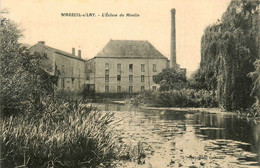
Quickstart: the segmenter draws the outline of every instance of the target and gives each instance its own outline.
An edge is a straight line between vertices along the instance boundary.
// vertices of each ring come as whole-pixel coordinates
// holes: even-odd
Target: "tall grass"
[[[161,107],[217,107],[217,100],[215,96],[210,92],[203,90],[198,91],[191,89],[184,89],[180,90],[175,90],[160,92],[145,92],[135,97],[133,101],[133,104],[138,105],[142,104],[150,106]]]
[[[10,116],[12,117],[5,118],[1,124],[1,167],[66,167],[70,168],[77,167],[94,167],[102,163],[104,165],[108,165],[111,160],[115,159],[118,152],[117,142],[118,140],[112,128],[113,118],[113,113],[99,111],[91,106],[81,103],[71,104],[63,102],[56,103],[44,104],[44,110],[33,115],[28,115],[16,117]]]

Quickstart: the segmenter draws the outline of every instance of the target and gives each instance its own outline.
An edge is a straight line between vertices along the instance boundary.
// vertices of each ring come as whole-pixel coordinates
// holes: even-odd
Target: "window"
[[[156,75],[153,75],[153,82],[157,81],[156,80]]]
[[[105,81],[108,82],[109,82],[109,75],[105,75]]]
[[[141,82],[144,82],[145,80],[145,76],[143,75],[141,75]]]
[[[117,75],[117,81],[121,81],[121,75]]]
[[[133,86],[129,86],[129,92],[132,93],[133,91]]]
[[[65,65],[62,65],[61,68],[61,73],[65,73]]]
[[[141,91],[145,91],[145,87],[143,86],[141,86]]]
[[[129,71],[132,72],[133,70],[133,64],[129,64]]]
[[[117,92],[121,92],[121,86],[117,86]]]
[[[153,72],[157,72],[156,65],[157,64],[153,64]]]
[[[152,90],[155,91],[156,90],[156,86],[152,86]]]
[[[109,63],[105,63],[105,69],[109,69]]]
[[[133,75],[129,75],[129,82],[133,82]]]
[[[90,80],[90,76],[88,74],[86,77],[86,80]]]
[[[105,92],[109,92],[109,86],[105,86]]]
[[[141,71],[144,72],[145,72],[145,64],[141,64]]]
[[[121,64],[117,64],[117,70],[121,70]]]
[[[105,69],[105,74],[108,75],[109,73],[109,69]]]

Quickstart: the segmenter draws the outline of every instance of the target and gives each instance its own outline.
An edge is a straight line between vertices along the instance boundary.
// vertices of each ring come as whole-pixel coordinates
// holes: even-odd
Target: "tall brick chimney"
[[[78,57],[81,58],[81,50],[78,50]]]
[[[75,56],[75,48],[72,48],[72,55]]]
[[[170,61],[170,65],[171,67],[175,67],[176,65],[176,32],[175,17],[176,10],[173,8],[171,11],[171,49],[170,58],[171,56]]]

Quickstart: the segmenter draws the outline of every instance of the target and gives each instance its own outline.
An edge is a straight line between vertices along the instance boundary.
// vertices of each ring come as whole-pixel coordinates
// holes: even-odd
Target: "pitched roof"
[[[161,54],[150,42],[146,41],[142,41],[124,40],[110,40],[104,48],[99,52],[95,58],[151,58],[168,59],[168,58]]]
[[[48,50],[50,50],[54,52],[62,55],[68,57],[84,61],[85,61],[87,60],[83,59],[71,54],[71,53],[66,52],[52,47],[38,43],[35,45],[39,45]]]

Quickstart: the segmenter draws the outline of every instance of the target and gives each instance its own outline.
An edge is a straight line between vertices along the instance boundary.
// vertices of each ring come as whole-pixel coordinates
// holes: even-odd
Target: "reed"
[[[118,147],[118,139],[112,127],[114,121],[112,112],[102,112],[91,106],[80,102],[78,103],[71,104],[63,102],[55,103],[45,104],[44,110],[33,115],[18,116],[14,117],[12,116],[5,118],[1,124],[1,167],[67,167],[71,168],[75,167],[94,167],[101,164],[105,165],[109,165],[113,159],[117,159]]]

